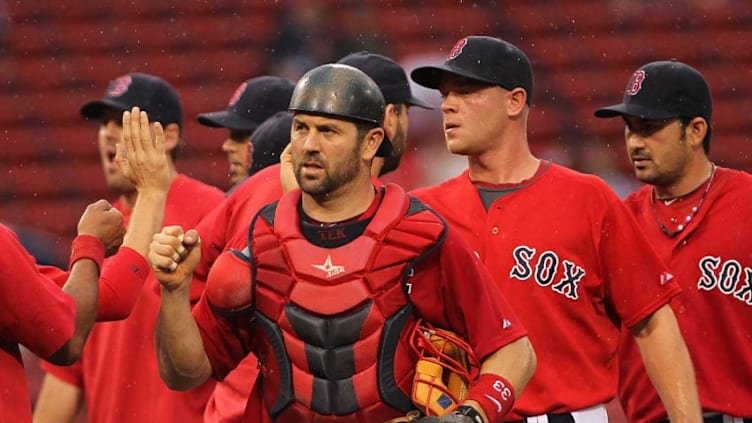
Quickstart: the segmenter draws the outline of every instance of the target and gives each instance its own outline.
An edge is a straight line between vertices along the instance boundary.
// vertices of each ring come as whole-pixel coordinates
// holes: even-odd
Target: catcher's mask
[[[434,327],[422,319],[418,319],[415,323],[410,338],[410,346],[418,358],[416,365],[411,397],[414,404],[420,408],[421,412],[427,416],[434,416],[443,415],[453,410],[467,394],[469,385],[477,378],[480,366],[477,358],[468,343],[457,335],[450,331]]]

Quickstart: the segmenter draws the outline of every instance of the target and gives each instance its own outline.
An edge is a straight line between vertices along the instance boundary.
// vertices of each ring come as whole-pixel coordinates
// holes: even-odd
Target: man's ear
[[[176,123],[171,123],[164,127],[165,140],[164,145],[166,153],[169,153],[177,147],[180,141],[180,126]]]
[[[366,133],[363,143],[362,158],[366,160],[372,160],[375,156],[378,150],[381,143],[386,142],[384,129],[380,127],[376,127],[378,128],[373,128]]]
[[[383,124],[384,129],[388,132],[393,133],[398,123],[397,120],[398,116],[395,104],[387,103],[385,109],[385,116]]]
[[[703,148],[703,141],[708,130],[708,126],[706,120],[701,117],[695,117],[686,125],[685,130],[686,138],[688,143],[689,143],[694,147]]]
[[[527,98],[527,93],[523,88],[517,87],[509,92],[507,107],[508,113],[511,116],[517,116],[521,114],[525,109]]]

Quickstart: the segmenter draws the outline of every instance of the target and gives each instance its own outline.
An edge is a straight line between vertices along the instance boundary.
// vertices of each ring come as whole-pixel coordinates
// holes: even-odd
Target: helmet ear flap
[[[466,341],[450,331],[434,327],[420,318],[415,322],[410,339],[410,345],[417,358],[411,396],[413,402],[427,416],[445,414],[455,409],[467,394],[470,385],[478,376],[480,365],[472,349]]]

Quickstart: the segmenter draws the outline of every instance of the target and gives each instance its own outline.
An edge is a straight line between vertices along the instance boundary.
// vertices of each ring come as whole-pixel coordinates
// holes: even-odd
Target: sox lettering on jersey
[[[532,277],[541,288],[551,286],[552,290],[572,300],[578,299],[578,285],[586,273],[582,267],[568,260],[561,260],[555,252],[548,250],[543,252],[536,258],[536,249],[525,245],[516,247],[513,251],[513,256],[515,263],[510,272],[510,277],[525,281]],[[555,282],[557,275],[561,269],[562,276]]]
[[[723,294],[732,296],[736,299],[752,306],[752,268],[742,266],[737,260],[732,259],[724,261],[719,257],[705,256],[698,263],[702,276],[698,280],[697,288],[701,290],[710,291],[717,288]]]

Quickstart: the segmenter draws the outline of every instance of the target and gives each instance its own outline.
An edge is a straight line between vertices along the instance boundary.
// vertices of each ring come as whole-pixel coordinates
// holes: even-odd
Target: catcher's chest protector
[[[419,201],[409,199],[400,187],[389,185],[378,210],[361,235],[336,248],[323,248],[312,243],[301,234],[297,209],[299,195],[285,196],[273,207],[265,209],[252,227],[253,251],[251,264],[255,282],[254,297],[259,340],[257,354],[262,364],[262,386],[265,405],[276,422],[290,423],[335,421],[364,422],[386,421],[414,408],[408,397],[416,360],[410,356],[404,329],[413,322],[412,309],[404,289],[408,275],[421,256],[441,244],[445,231],[445,224]]]

